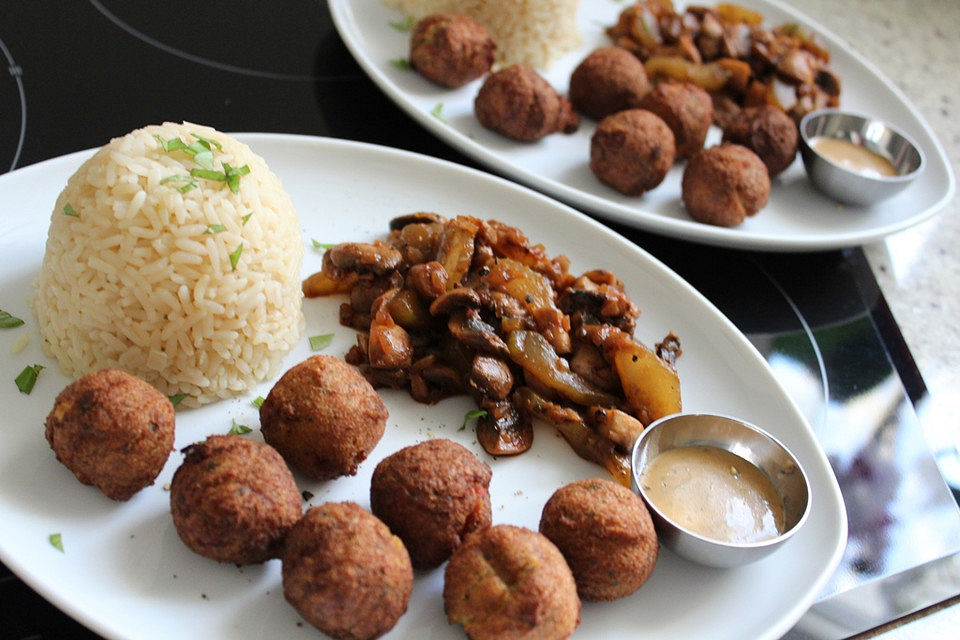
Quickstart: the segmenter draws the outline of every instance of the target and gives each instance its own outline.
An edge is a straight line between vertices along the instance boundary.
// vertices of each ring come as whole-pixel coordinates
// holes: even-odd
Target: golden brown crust
[[[533,142],[555,132],[572,133],[579,127],[579,118],[568,99],[562,96],[532,68],[521,65],[512,65],[489,75],[481,87],[474,103],[475,115],[483,126],[515,140]]]
[[[491,525],[490,485],[491,469],[466,448],[447,439],[433,439],[400,450],[381,461],[374,471],[371,483],[371,510],[402,539],[410,554],[414,567],[420,569],[436,567],[446,560],[469,533]]]
[[[600,180],[625,195],[637,196],[658,186],[666,176],[673,164],[675,156],[674,136],[663,120],[650,111],[639,109],[631,109],[616,113],[603,119],[599,124],[591,139],[590,168]]]
[[[770,190],[770,182],[766,167],[757,155],[745,147],[730,143],[724,143],[696,153],[690,160],[684,172],[682,182],[682,200],[691,216],[701,222],[722,226],[734,226],[742,223],[745,217],[755,215],[768,201]]]
[[[573,577],[560,552],[546,537],[534,531],[510,525],[497,525],[471,534],[452,556],[445,571],[443,596],[445,609],[450,624],[461,624],[471,640],[558,640],[569,637],[580,623],[581,606]]]
[[[570,77],[569,97],[575,108],[588,117],[599,120],[618,111],[639,107],[649,88],[643,63],[635,56],[621,47],[609,46],[599,48],[587,56],[575,69]]]
[[[557,490],[545,505],[540,523],[540,531],[560,549],[573,573],[580,597],[590,601],[609,601],[627,596],[639,589],[649,577],[656,563],[659,546],[651,517],[641,498],[625,487],[606,479],[588,479],[569,484]]]
[[[496,44],[485,27],[470,17],[463,14],[439,13],[427,16],[416,24],[411,35],[410,62],[414,69],[433,82],[451,88],[459,87],[487,73],[493,65],[496,48]]]
[[[359,465],[369,454],[382,437],[388,415],[385,405],[367,380],[355,369],[338,358],[317,354],[288,370],[273,387],[260,408],[261,429],[266,442],[277,449],[289,464],[311,478],[321,480],[356,474]]]
[[[780,109],[769,105],[744,108],[724,130],[723,140],[742,145],[748,148],[759,156],[766,166],[771,179],[781,173],[793,163],[797,153],[799,141],[799,133],[795,121]]]
[[[708,132],[713,120],[713,103],[709,93],[699,86],[689,82],[676,83],[672,82],[661,82],[644,97],[640,106],[656,114],[664,121],[674,134],[675,148],[675,160],[685,159],[703,147]]]
[[[178,535],[187,547],[199,554],[218,561],[239,564],[253,564],[279,557],[286,534],[302,514],[301,497],[292,475],[280,455],[268,445],[236,435],[213,435],[201,443],[185,448],[186,458],[174,474],[170,487],[171,512]]]
[[[105,369],[85,375],[69,385],[58,395],[45,424],[45,435],[58,460],[71,470],[81,483],[95,486],[112,500],[125,501],[146,486],[153,484],[173,449],[175,422],[175,412],[169,399],[143,380],[118,369]]]
[[[353,502],[325,503],[310,509],[290,532],[282,559],[282,577],[285,598],[308,622],[337,640],[366,640],[378,637],[391,629],[407,609],[413,582],[413,572],[408,553],[399,538],[391,534],[386,525]]]

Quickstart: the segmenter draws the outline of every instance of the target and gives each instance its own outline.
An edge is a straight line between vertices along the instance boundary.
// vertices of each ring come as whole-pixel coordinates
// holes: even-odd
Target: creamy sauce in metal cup
[[[896,168],[887,158],[864,147],[843,139],[821,136],[809,140],[809,145],[820,154],[832,162],[849,170],[865,175],[877,177],[889,177],[898,175]]]
[[[724,542],[745,543],[776,537],[783,532],[785,516],[782,500],[768,477],[752,463],[726,450],[711,446],[695,445],[669,449],[656,456],[647,467],[641,478],[641,485],[649,501],[675,523],[699,535]]]

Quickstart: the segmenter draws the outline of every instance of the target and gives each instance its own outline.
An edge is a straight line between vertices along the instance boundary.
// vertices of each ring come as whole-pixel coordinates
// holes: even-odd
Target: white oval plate
[[[769,25],[802,22],[825,38],[832,56],[832,65],[843,81],[842,107],[884,119],[914,139],[925,151],[927,166],[915,183],[893,198],[868,208],[842,207],[810,186],[798,156],[793,165],[774,181],[769,204],[759,213],[733,229],[697,223],[688,216],[679,198],[683,164],[676,165],[659,187],[638,198],[624,196],[599,182],[588,167],[589,143],[596,124],[585,117],[575,135],[554,134],[532,145],[511,141],[483,128],[473,115],[473,101],[481,83],[480,79],[453,91],[431,84],[414,71],[399,69],[390,61],[409,57],[409,34],[389,26],[403,17],[379,0],[328,0],[336,27],[358,63],[387,96],[434,135],[493,170],[596,215],[659,234],[716,246],[771,251],[800,251],[823,250],[867,243],[918,223],[931,216],[954,197],[955,183],[946,154],[927,124],[902,93],[873,66],[822,27],[777,1],[747,0],[739,4],[760,10]],[[582,0],[578,19],[583,39],[582,46],[561,58],[543,76],[559,91],[565,95],[572,70],[593,48],[610,43],[603,29],[613,23],[628,3],[605,0]],[[707,145],[720,141],[720,131],[713,126]],[[439,104],[442,120],[431,114]]]
[[[418,210],[496,218],[519,227],[553,254],[567,253],[575,274],[591,268],[610,268],[627,283],[628,293],[643,311],[636,335],[650,345],[673,329],[682,339],[684,353],[679,362],[685,409],[736,414],[770,431],[793,450],[810,476],[813,510],[806,525],[784,549],[751,566],[727,571],[700,568],[663,550],[651,580],[632,597],[608,604],[585,604],[578,638],[777,638],[806,611],[839,562],[846,538],[846,516],[836,480],[809,426],[750,342],[700,294],[644,251],[585,216],[533,191],[473,170],[405,152],[336,140],[287,135],[241,134],[283,180],[300,214],[306,250],[304,276],[320,268],[322,254],[310,242],[367,241],[384,237],[391,217]],[[91,152],[87,150],[0,176],[0,250],[5,266],[0,276],[0,308],[26,320],[24,327],[0,331],[4,381],[0,391],[0,559],[55,605],[106,637],[119,639],[316,638],[318,634],[283,601],[278,561],[245,568],[219,564],[191,553],[179,540],[169,514],[169,494],[163,489],[182,459],[179,449],[212,433],[227,433],[233,420],[255,428],[248,437],[260,438],[257,412],[250,400],[268,393],[272,380],[245,397],[177,413],[176,448],[156,483],[124,503],[113,503],[91,487],[80,485],[56,459],[44,439],[44,420],[58,392],[69,382],[41,352],[35,323],[25,303],[40,267],[52,206],[68,177]],[[399,448],[432,437],[446,437],[466,445],[492,466],[493,521],[537,528],[542,507],[554,490],[575,479],[605,474],[577,457],[549,426],[538,424],[533,450],[513,459],[491,459],[474,441],[473,426],[460,430],[472,402],[463,396],[429,406],[413,402],[405,392],[383,392],[390,414],[385,436],[355,476],[319,484],[298,477],[299,487],[316,495],[310,502],[351,499],[369,509],[369,479],[376,462]],[[389,638],[463,638],[463,631],[446,623],[442,603],[442,569],[418,574],[409,608]],[[287,368],[309,356],[307,336],[335,332],[335,340],[323,352],[341,357],[355,341],[355,332],[337,324],[339,298],[305,301],[306,333],[284,364]],[[12,380],[22,368],[36,362],[45,366],[31,395],[20,394]],[[11,345],[24,333],[31,338],[25,351],[11,356]],[[47,542],[51,533],[62,534],[63,554]]]

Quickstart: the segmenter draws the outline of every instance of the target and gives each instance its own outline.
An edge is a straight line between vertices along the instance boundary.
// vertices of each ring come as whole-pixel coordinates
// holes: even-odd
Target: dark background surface
[[[7,73],[0,73],[0,173],[102,143],[147,124],[185,120],[206,124],[227,132],[283,132],[338,137],[401,148],[476,167],[471,160],[432,137],[396,107],[359,69],[334,29],[325,3],[305,0],[283,2],[283,10],[246,0],[208,6],[192,2],[99,0],[94,2],[29,1],[0,3],[0,43]],[[828,391],[824,403],[839,407],[863,397],[867,390],[892,377],[901,383],[903,412],[876,425],[876,433],[891,429],[919,438],[911,406],[925,397],[925,386],[860,249],[804,254],[769,254],[702,247],[609,225],[669,265],[714,302],[754,343],[771,362],[785,359],[814,373]],[[47,602],[0,564],[0,639],[97,638]],[[858,520],[863,511],[848,497],[852,547],[838,573],[868,583],[912,568],[890,563],[892,536],[876,536],[877,523]],[[876,442],[859,442],[857,451],[827,451],[843,488],[862,482],[870,466],[896,464],[876,454]],[[814,424],[815,431],[843,425]],[[824,599],[837,594],[838,586],[826,590]],[[903,505],[881,505],[881,509],[901,510]],[[930,559],[917,555],[914,565]]]

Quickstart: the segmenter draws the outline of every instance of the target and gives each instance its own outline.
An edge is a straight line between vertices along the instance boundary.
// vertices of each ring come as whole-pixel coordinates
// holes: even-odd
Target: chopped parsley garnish
[[[442,122],[447,123],[442,114],[443,104],[444,103],[440,102],[435,105],[435,107],[431,110],[430,114]]]
[[[458,431],[462,431],[466,429],[468,421],[472,419],[477,419],[483,417],[487,415],[487,411],[479,409],[471,410],[466,413],[462,424]]]
[[[208,226],[206,230],[202,233],[207,234],[213,234],[222,232],[226,231],[226,227],[221,224],[214,224]]]
[[[225,182],[233,193],[238,193],[240,178],[250,172],[249,166],[233,167],[228,163],[223,163],[223,171],[215,171],[214,160],[214,150],[223,151],[220,142],[193,133],[196,140],[188,146],[180,137],[165,140],[159,135],[154,135],[166,152],[181,151],[191,156],[200,168],[191,169],[190,176],[194,178],[202,178],[216,181]],[[160,183],[176,179],[172,177],[166,178]],[[188,190],[198,185],[194,184],[183,190]],[[175,178],[181,182],[186,176]]]
[[[227,163],[223,164],[225,172],[226,181],[232,193],[237,194],[239,190],[239,181],[241,177],[250,173],[250,169],[248,165],[244,165],[241,167],[233,167]]]
[[[322,243],[315,239],[311,239],[313,247],[315,248],[327,250],[332,248],[337,245],[334,243]]]
[[[164,151],[169,153],[178,150],[187,150],[187,145],[178,137],[165,140],[158,134],[153,135],[160,143]]]
[[[251,403],[254,407],[259,408],[264,404],[265,398],[261,396],[259,396],[252,400]]]
[[[23,325],[24,321],[21,319],[12,315],[8,312],[0,310],[0,328],[14,328]]]
[[[51,545],[52,546],[61,552],[64,552],[64,549],[62,541],[62,537],[60,533],[53,533],[48,536],[48,540]]]
[[[410,63],[408,59],[400,57],[401,58],[395,58],[390,60],[389,63],[396,68],[403,70],[409,70],[412,68]]]
[[[323,334],[309,337],[309,343],[312,351],[319,351],[330,345],[334,336],[333,332],[328,334]]]
[[[191,168],[190,175],[196,178],[201,178],[216,181],[226,182],[226,176],[224,172],[206,168]]]
[[[181,186],[175,188],[182,193],[185,193],[199,186],[198,182],[190,176],[184,175],[171,175],[160,180],[160,184],[164,184],[172,182],[179,182],[186,183]]]
[[[207,149],[215,148],[219,151],[222,151],[222,146],[218,141],[193,133],[192,135],[199,141],[206,144]]]
[[[15,383],[21,393],[29,394],[33,389],[40,371],[45,368],[41,365],[35,364],[26,366],[15,379]]]
[[[413,28],[414,22],[412,17],[408,16],[405,20],[396,22],[389,22],[390,26],[399,31],[409,31]]]
[[[247,214],[243,216],[242,215],[241,221],[244,226],[253,214],[253,212],[251,212]]]
[[[175,407],[182,402],[182,400],[186,398],[188,394],[182,393],[177,393],[179,394],[172,395],[168,397],[172,405]]]
[[[232,270],[236,270],[237,265],[239,261],[243,247],[242,242],[234,251],[229,254],[229,257]]]
[[[75,209],[69,202],[63,206],[62,213],[65,215],[73,217],[79,217],[79,213]]]
[[[250,427],[240,424],[233,420],[232,425],[227,434],[234,435],[244,435],[251,432],[252,430]]]

